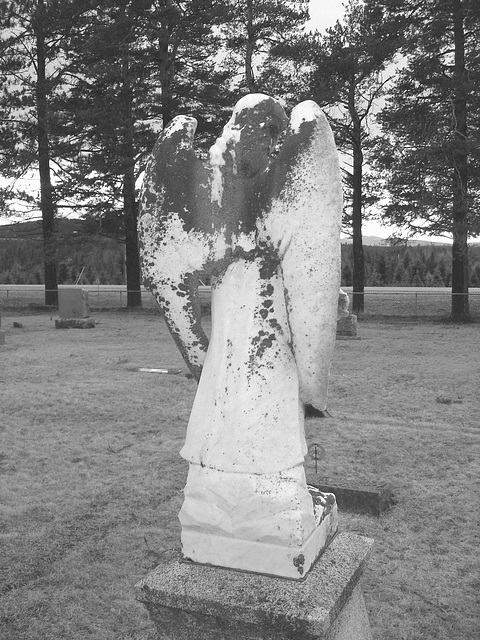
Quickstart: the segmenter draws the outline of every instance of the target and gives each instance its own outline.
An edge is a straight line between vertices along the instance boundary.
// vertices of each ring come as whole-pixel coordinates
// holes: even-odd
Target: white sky
[[[309,4],[309,8],[312,26],[316,27],[318,30],[322,31],[327,28],[333,26],[337,20],[341,20],[344,13],[343,0],[310,0]]]

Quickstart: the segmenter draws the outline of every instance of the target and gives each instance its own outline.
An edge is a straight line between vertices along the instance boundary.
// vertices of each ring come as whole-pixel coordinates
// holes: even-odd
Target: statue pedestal
[[[144,604],[161,640],[310,640],[372,640],[370,626],[359,582],[368,559],[373,542],[370,538],[342,532],[333,541],[303,580],[297,581],[186,562],[176,559],[158,567],[136,585],[137,599]]]

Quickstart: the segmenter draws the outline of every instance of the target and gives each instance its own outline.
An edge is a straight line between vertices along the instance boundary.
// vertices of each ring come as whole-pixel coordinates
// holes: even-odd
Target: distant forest
[[[125,245],[119,240],[103,236],[90,225],[74,220],[58,220],[58,284],[116,284],[125,284]],[[451,245],[433,244],[426,245],[364,246],[365,286],[431,286],[447,287],[451,286]],[[43,251],[40,223],[22,223],[24,224],[0,226],[0,284],[43,284]],[[351,244],[342,244],[342,286],[352,285],[353,260]],[[480,287],[480,244],[470,245],[470,287]]]
[[[60,219],[56,221],[57,271],[58,284],[75,284],[78,279],[79,284],[125,284],[125,244],[120,240],[102,235],[95,224],[77,220]],[[12,225],[0,226],[0,284],[44,284],[44,261],[41,222],[29,222]]]

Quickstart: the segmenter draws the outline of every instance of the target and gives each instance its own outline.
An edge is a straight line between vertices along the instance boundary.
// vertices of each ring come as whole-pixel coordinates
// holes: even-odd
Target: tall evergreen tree
[[[308,4],[286,0],[282,3],[278,0],[226,0],[223,24],[221,28],[224,50],[223,67],[229,75],[232,87],[241,93],[266,92],[277,97],[284,97],[287,86],[290,62],[283,52],[286,44],[292,45],[303,33],[305,25],[309,17]]]
[[[452,297],[451,314],[453,319],[464,320],[469,316],[468,293],[468,238],[480,233],[480,83],[480,3],[476,0],[391,0],[390,15],[403,27],[405,66],[400,72],[380,119],[385,138],[379,156],[380,171],[386,172],[386,185],[389,201],[385,209],[385,218],[410,230],[437,235],[451,233],[453,237],[452,254]]]
[[[217,43],[212,29],[221,14],[219,6],[206,0],[178,2],[174,0],[104,0],[92,3],[91,14],[72,28],[70,57],[75,71],[66,104],[65,125],[71,130],[72,170],[71,189],[81,192],[91,215],[101,219],[104,223],[121,219],[120,225],[125,238],[128,306],[141,306],[139,256],[137,238],[137,182],[157,134],[178,113],[192,112],[199,120],[199,136],[207,135],[215,120],[214,100],[222,107],[222,95],[214,65]]]
[[[369,143],[374,109],[385,90],[388,77],[384,71],[395,55],[397,44],[396,32],[386,24],[383,2],[376,0],[349,0],[345,7],[344,21],[327,30],[326,35],[315,34],[304,38],[303,46],[299,53],[306,61],[308,72],[305,80],[304,97],[311,97],[325,109],[333,128],[337,144],[342,153],[350,160],[345,169],[345,193],[347,205],[344,223],[351,229],[353,245],[353,285],[352,310],[359,315],[364,311],[365,272],[362,233],[362,225],[367,197],[364,166],[369,159]]]
[[[26,189],[22,191],[11,187],[3,188],[2,199],[6,210],[9,202],[18,198],[41,210],[43,230],[45,289],[45,305],[57,305],[57,246],[55,238],[55,223],[58,201],[52,165],[59,153],[58,138],[54,132],[56,115],[52,105],[53,96],[60,90],[63,60],[61,55],[66,27],[82,9],[84,3],[71,0],[0,0],[2,35],[0,43],[0,73],[1,83],[0,106],[0,171],[3,177],[12,180],[32,176],[40,185],[39,200]]]

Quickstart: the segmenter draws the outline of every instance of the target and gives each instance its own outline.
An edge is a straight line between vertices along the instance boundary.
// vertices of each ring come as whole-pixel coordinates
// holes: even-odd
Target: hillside
[[[415,241],[406,245],[388,246],[384,239],[373,236],[366,236],[364,249],[366,286],[451,286],[451,245],[424,241]],[[73,284],[77,282],[85,284],[125,284],[124,245],[118,240],[102,235],[97,224],[93,222],[87,223],[80,220],[58,219],[57,225],[58,284]],[[43,284],[43,248],[40,222],[27,222],[18,224],[0,226],[0,284]],[[342,285],[347,286],[352,284],[353,265],[351,240],[346,239],[342,241]],[[480,287],[480,243],[470,245],[469,251],[471,280],[470,286]]]
[[[113,238],[107,237],[101,234],[97,224],[63,218],[57,220],[57,240],[58,280],[59,284],[75,284],[80,276],[80,283],[93,283],[97,281],[106,284],[123,284],[125,280],[124,251],[123,243]],[[0,284],[43,284],[43,248],[42,229],[40,221],[27,222],[0,226]]]

